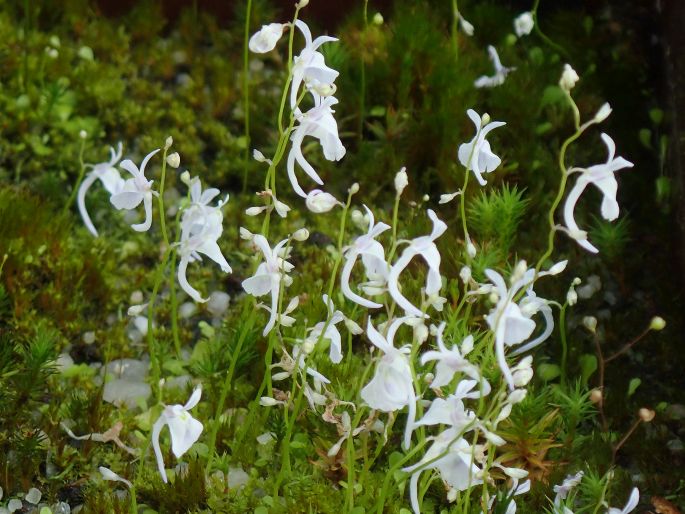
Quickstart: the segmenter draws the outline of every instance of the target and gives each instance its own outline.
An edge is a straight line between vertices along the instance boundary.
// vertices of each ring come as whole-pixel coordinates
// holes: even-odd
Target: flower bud
[[[594,404],[601,404],[603,400],[603,396],[602,391],[598,388],[594,388],[590,393],[590,401]]]
[[[643,408],[639,409],[638,414],[640,418],[643,422],[648,423],[652,421],[654,419],[655,415],[655,411],[646,408]]]
[[[517,37],[522,37],[522,36],[530,34],[534,26],[534,22],[533,17],[531,12],[524,12],[517,17],[514,21],[514,26]]]
[[[471,268],[467,266],[463,266],[460,271],[459,275],[461,279],[466,285],[470,282],[472,275]]]
[[[559,82],[559,86],[565,91],[569,93],[579,79],[579,77],[575,70],[568,64],[565,64],[563,72]]]
[[[300,0],[296,5],[297,9],[301,9],[305,7],[309,4],[309,0]]]
[[[435,378],[433,373],[429,372],[425,374],[424,373],[423,379],[426,384],[430,386]]]
[[[252,240],[253,236],[253,235],[250,231],[243,227],[239,227],[239,232],[241,239],[248,240]]]
[[[173,138],[170,136],[169,136],[166,138],[164,150],[168,150],[173,144]]]
[[[256,216],[258,215],[265,210],[265,207],[260,207],[254,206],[247,209],[246,208],[245,214],[248,216]]]
[[[484,113],[481,118],[482,122],[481,125],[484,126],[490,123],[491,119],[490,115],[488,113]]]
[[[271,407],[276,405],[280,402],[273,398],[272,397],[262,396],[260,399],[260,405],[266,407]]]
[[[651,319],[649,329],[655,331],[660,331],[664,329],[666,325],[666,324],[665,320],[661,317],[660,316],[656,316]]]
[[[573,286],[573,284],[569,289],[567,293],[567,302],[569,306],[572,306],[576,304],[578,300],[578,296]]]
[[[456,191],[458,192],[442,194],[441,193],[438,204],[445,204],[450,202],[457,196],[462,192],[460,191]]]
[[[175,152],[169,155],[168,155],[166,160],[168,165],[175,169],[179,167],[180,165],[180,157],[178,153],[179,152]]]
[[[522,402],[525,398],[527,394],[527,390],[523,389],[516,389],[510,393],[507,398],[508,403],[513,405]]]
[[[318,189],[314,189],[306,196],[306,205],[309,210],[314,213],[324,213],[329,211],[340,203],[330,194]]]
[[[582,321],[584,327],[592,333],[596,333],[597,322],[597,318],[593,316],[585,316]]]
[[[86,139],[88,135],[88,133],[84,130],[80,130],[79,135],[80,138],[82,139]]]
[[[373,17],[372,19],[372,23],[379,26],[383,24],[384,23],[384,19],[381,13],[380,12],[376,12]]]
[[[593,121],[596,123],[600,123],[607,119],[611,113],[612,109],[608,103],[604,103],[596,113]]]
[[[470,238],[467,242],[466,248],[468,256],[473,259],[474,258],[475,258],[477,254],[477,250],[475,246],[471,241]]]
[[[302,345],[302,349],[304,353],[309,354],[313,351],[316,344],[316,340],[311,340],[313,339],[309,338],[304,341]]]
[[[396,175],[394,179],[394,185],[396,192],[398,196],[402,194],[403,190],[407,187],[408,183],[408,176],[406,172],[406,167],[402,167],[400,171]]]
[[[180,180],[185,184],[188,186],[190,186],[191,181],[191,177],[189,171],[185,170],[187,171],[182,172],[180,176]]]
[[[568,262],[568,260],[563,260],[553,265],[547,272],[551,275],[555,275],[559,274],[565,270],[567,266]]]
[[[347,329],[351,334],[355,335],[359,335],[365,332],[364,331],[355,321],[354,321],[346,317],[345,316],[344,323]]]
[[[360,187],[358,182],[356,182],[352,184],[352,185],[349,189],[349,194],[352,195],[357,194],[359,191]]]
[[[292,238],[297,241],[301,242],[306,241],[309,237],[310,233],[309,232],[306,228],[301,228],[296,231],[292,234]]]
[[[285,24],[276,23],[272,23],[267,25],[263,25],[259,31],[252,35],[248,43],[249,50],[255,53],[266,53],[274,49],[282,35],[285,28]]]

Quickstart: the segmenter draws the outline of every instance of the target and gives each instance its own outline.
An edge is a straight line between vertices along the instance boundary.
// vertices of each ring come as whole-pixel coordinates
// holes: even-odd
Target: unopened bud
[[[574,87],[579,78],[578,74],[576,72],[569,64],[565,64],[563,72],[559,82],[559,86],[568,93]]]
[[[292,236],[293,239],[301,242],[307,240],[309,237],[309,231],[305,228],[301,228],[294,232]]]
[[[396,190],[397,195],[401,195],[403,191],[408,185],[408,176],[406,172],[406,167],[402,167],[400,171],[396,175],[394,179],[394,186]]]
[[[597,324],[597,320],[598,319],[593,316],[585,316],[582,321],[584,327],[592,333],[594,334],[596,331]]]
[[[166,138],[165,145],[165,150],[168,150],[173,144],[173,138],[170,136]]]
[[[467,266],[463,266],[461,269],[459,274],[464,284],[468,284],[470,282],[472,275],[471,268]]]
[[[241,239],[248,240],[252,240],[253,236],[253,234],[247,229],[243,227],[239,227],[239,232]]]
[[[655,331],[660,331],[664,329],[666,325],[666,324],[665,320],[661,317],[660,316],[656,316],[651,319],[649,329]]]
[[[191,178],[189,171],[185,170],[187,171],[182,172],[180,176],[180,180],[185,184],[188,186],[190,186]]]
[[[594,388],[590,393],[590,401],[594,404],[601,404],[603,400],[603,394],[601,390],[597,388]]]
[[[434,379],[434,374],[429,372],[423,376],[423,378],[424,382],[428,385],[430,386],[432,383]]]
[[[466,247],[467,253],[470,258],[475,258],[477,254],[477,250],[474,244],[469,240],[468,239]]]
[[[611,113],[612,109],[608,103],[604,103],[600,108],[595,115],[594,120],[595,123],[600,123],[607,119]]]
[[[372,19],[372,23],[376,25],[381,25],[384,23],[384,19],[381,13],[380,12],[376,12],[378,13],[375,13]]]
[[[267,207],[259,207],[255,206],[246,209],[245,214],[248,216],[256,216],[263,212],[266,208]]]
[[[491,119],[490,115],[488,113],[484,113],[481,118],[482,122],[481,125],[484,126],[490,123]]]
[[[301,9],[305,7],[309,4],[309,0],[301,0],[296,4],[296,8]]]
[[[356,182],[352,184],[352,185],[349,189],[349,194],[352,195],[357,194],[359,191],[360,187],[358,182]]]
[[[80,138],[82,139],[86,139],[88,135],[88,133],[84,130],[80,130],[79,135]]]
[[[643,422],[648,423],[652,421],[654,419],[655,415],[655,411],[646,408],[643,408],[639,409],[638,414],[640,418]]]
[[[256,161],[261,162],[266,162],[267,160],[263,153],[257,149],[253,149],[253,157]]]
[[[179,167],[180,165],[180,157],[178,153],[179,152],[175,152],[169,155],[168,155],[166,160],[168,165],[175,169]]]
[[[264,396],[260,398],[260,405],[266,407],[271,407],[277,405],[279,402],[273,398],[265,396]]]

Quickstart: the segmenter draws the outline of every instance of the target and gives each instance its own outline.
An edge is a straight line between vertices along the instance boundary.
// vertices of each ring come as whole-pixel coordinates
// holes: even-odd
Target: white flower
[[[313,40],[309,27],[302,20],[296,20],[295,24],[302,33],[305,39],[305,46],[297,57],[293,59],[291,94],[290,98],[291,108],[295,110],[300,87],[304,81],[306,87],[310,89],[317,84],[333,84],[339,73],[339,72],[326,66],[324,56],[316,50],[323,44],[327,42],[334,42],[338,40],[337,38],[328,36],[320,36]],[[318,95],[312,92],[316,100]]]
[[[410,480],[410,495],[412,507],[415,514],[421,514],[418,498],[418,482],[421,472],[431,469],[437,469],[445,482],[452,488],[458,491],[463,491],[473,486],[484,483],[477,477],[481,470],[473,462],[473,448],[467,440],[460,436],[458,430],[451,428],[444,431],[434,438],[434,442],[424,456],[418,463],[403,469],[404,472],[413,473]]]
[[[564,91],[569,92],[575,87],[575,85],[579,79],[579,77],[577,73],[569,64],[565,64],[563,72],[559,82],[559,85]]]
[[[508,502],[506,510],[504,510],[503,514],[515,514],[517,511],[517,506],[513,496],[515,496],[527,493],[530,491],[531,481],[527,480],[519,485],[519,478],[512,477],[512,484],[504,499]],[[496,497],[492,496],[487,504],[491,509]],[[500,466],[496,466],[508,470],[517,468],[504,468]]]
[[[203,192],[198,178],[193,178],[190,186],[191,206],[184,211],[181,222],[181,238],[178,249],[180,259],[177,274],[178,280],[183,290],[187,293],[197,302],[205,302],[209,299],[203,299],[199,292],[188,283],[186,276],[187,265],[191,262],[201,260],[200,254],[204,254],[218,264],[226,274],[232,271],[230,266],[221,252],[217,242],[222,233],[223,214],[220,207],[225,203],[220,201],[216,207],[208,205],[219,193],[219,189],[209,188]]]
[[[346,260],[341,273],[341,290],[344,296],[354,302],[366,308],[381,308],[382,304],[370,301],[353,292],[350,287],[349,281],[352,270],[359,256],[361,256],[365,268],[372,271],[377,270],[384,271],[383,281],[387,276],[388,267],[385,260],[384,247],[374,239],[391,227],[383,222],[375,223],[373,212],[364,204],[368,220],[368,229],[367,233],[356,238],[353,244],[346,249],[344,255]]]
[[[622,509],[614,508],[610,508],[607,510],[607,514],[627,514],[633,511],[637,507],[639,500],[639,492],[638,488],[633,488],[632,492],[626,505]]]
[[[458,155],[460,163],[468,170],[473,171],[476,178],[481,186],[487,184],[481,174],[493,172],[501,164],[501,159],[491,151],[489,142],[485,138],[490,131],[494,129],[505,125],[506,123],[497,121],[486,123],[474,110],[468,109],[467,114],[476,127],[476,134],[473,139],[468,143],[463,143],[459,148]]]
[[[584,475],[584,471],[580,471],[574,475],[568,475],[563,481],[561,485],[555,485],[552,490],[556,493],[554,501],[554,505],[559,505],[562,500],[565,500],[571,490],[579,485]]]
[[[281,37],[286,26],[285,24],[276,23],[272,23],[267,25],[263,25],[259,31],[252,35],[249,41],[248,46],[250,50],[255,53],[266,53],[274,49],[277,43]]]
[[[403,447],[407,450],[410,444],[416,411],[416,396],[414,390],[411,368],[407,356],[411,352],[408,346],[398,349],[393,346],[394,335],[407,318],[400,318],[393,321],[387,329],[387,337],[383,337],[373,326],[369,318],[367,328],[367,334],[370,341],[384,353],[377,365],[374,377],[361,391],[360,396],[371,408],[385,412],[394,412],[407,406],[409,410],[404,436]]]
[[[85,197],[88,190],[96,180],[100,180],[105,188],[111,195],[115,195],[123,190],[125,181],[121,176],[119,171],[114,166],[120,161],[122,154],[122,143],[119,141],[116,152],[113,147],[109,147],[111,156],[109,162],[103,162],[94,165],[92,170],[84,179],[79,188],[77,196],[77,204],[82,218],[86,227],[96,238],[98,234],[88,214],[85,203]]]
[[[507,76],[510,72],[516,69],[512,67],[504,67],[501,63],[497,50],[491,45],[487,46],[489,57],[493,64],[496,73],[492,76],[488,76],[484,75],[480,77],[473,83],[476,88],[489,88],[499,86],[503,84]]]
[[[496,356],[500,368],[511,390],[515,388],[514,378],[507,364],[505,353],[505,346],[511,346],[521,344],[531,336],[537,324],[530,318],[538,312],[542,313],[546,322],[546,328],[540,336],[519,348],[511,354],[515,355],[531,349],[546,340],[553,330],[553,320],[550,308],[545,301],[536,297],[533,291],[529,288],[525,297],[517,304],[514,299],[522,288],[530,286],[535,276],[535,269],[530,269],[526,272],[508,288],[500,274],[493,270],[487,269],[485,274],[495,286],[498,299],[496,307],[490,312],[486,318],[487,323],[495,335]]]
[[[437,217],[434,211],[429,208],[427,212],[434,225],[430,235],[419,237],[411,240],[396,263],[391,267],[388,277],[388,291],[399,306],[403,308],[407,314],[413,316],[424,317],[423,313],[406,299],[400,292],[398,282],[399,275],[416,255],[422,256],[428,266],[428,271],[425,292],[427,296],[438,293],[442,285],[439,269],[441,260],[440,254],[434,241],[446,231],[447,225]]]
[[[517,37],[521,37],[530,34],[534,27],[534,20],[531,12],[524,12],[514,19],[514,26]]]
[[[275,325],[278,313],[278,301],[281,284],[281,280],[286,287],[292,283],[292,278],[286,274],[293,270],[293,265],[286,261],[284,255],[284,246],[288,243],[288,239],[281,240],[272,250],[263,234],[256,234],[253,239],[254,244],[262,251],[265,261],[259,265],[254,275],[242,282],[242,287],[247,293],[257,297],[271,293],[270,318],[262,333],[265,337]]]
[[[287,161],[287,172],[293,188],[296,193],[303,198],[307,196],[300,186],[295,175],[295,165],[296,161],[309,176],[319,185],[323,185],[323,182],[315,170],[304,157],[301,147],[303,140],[306,136],[312,136],[319,140],[325,157],[328,161],[338,161],[347,153],[338,135],[337,123],[333,115],[332,106],[338,103],[337,99],[331,96],[320,101],[304,114],[297,109],[295,113],[298,124],[290,136],[292,144]]]
[[[177,404],[165,407],[157,421],[154,424],[152,430],[152,442],[156,457],[159,471],[163,481],[167,484],[167,477],[162,454],[159,442],[159,437],[164,425],[168,425],[171,437],[171,445],[172,451],[177,458],[179,458],[188,451],[193,444],[199,439],[203,429],[202,423],[192,417],[187,411],[193,408],[199,403],[201,396],[201,388],[197,387],[193,392],[188,402],[184,405]]]
[[[327,294],[323,294],[322,299],[327,308],[328,314],[328,320],[316,324],[311,330],[306,340],[316,344],[320,338],[329,340],[330,344],[329,355],[331,361],[335,364],[341,363],[342,357],[342,348],[341,335],[336,326],[336,324],[344,320],[345,317],[343,313],[335,309],[333,302],[329,298]]]
[[[310,211],[318,214],[328,212],[334,208],[335,206],[340,204],[333,195],[330,194],[319,189],[314,189],[308,195],[307,193],[305,204]]]
[[[608,134],[602,133],[601,137],[608,150],[608,157],[606,163],[592,166],[586,169],[580,168],[572,168],[569,173],[579,172],[581,173],[566,200],[564,207],[564,219],[569,235],[579,243],[585,249],[595,254],[599,250],[588,241],[586,232],[579,229],[574,218],[574,212],[575,206],[580,196],[589,184],[595,185],[603,194],[603,199],[601,205],[601,214],[604,219],[611,221],[617,218],[619,214],[619,206],[616,200],[618,184],[613,173],[622,169],[634,167],[632,163],[621,157],[615,157],[615,143]]]
[[[146,156],[143,160],[140,169],[129,159],[122,161],[120,165],[122,168],[130,172],[133,178],[125,180],[121,191],[111,196],[110,200],[114,207],[120,210],[124,209],[131,210],[135,208],[143,201],[145,211],[145,221],[140,224],[135,224],[131,227],[136,231],[143,232],[147,231],[151,227],[152,217],[152,195],[158,196],[157,192],[152,190],[152,185],[153,181],[148,181],[145,176],[145,167],[152,156],[154,156],[160,149],[155,149]]]
[[[468,361],[465,357],[473,347],[473,336],[469,335],[462,341],[462,351],[460,352],[457,344],[453,345],[451,350],[447,349],[443,341],[443,334],[446,324],[444,321],[437,329],[436,338],[438,347],[438,351],[433,350],[425,352],[421,357],[421,364],[424,365],[428,362],[433,361],[437,361],[435,376],[431,384],[431,388],[439,388],[449,384],[457,372],[462,372],[480,383],[481,377],[478,368],[473,364]],[[491,386],[484,379],[483,384],[483,389],[489,391]]]

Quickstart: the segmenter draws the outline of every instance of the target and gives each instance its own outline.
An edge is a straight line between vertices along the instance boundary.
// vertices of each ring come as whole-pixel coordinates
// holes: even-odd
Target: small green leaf
[[[537,370],[537,374],[543,381],[548,382],[553,380],[560,376],[561,372],[561,368],[555,364],[543,363],[538,366]]]
[[[639,139],[641,143],[645,148],[649,149],[653,148],[651,146],[651,130],[647,128],[644,128],[639,130]]]
[[[654,108],[649,111],[649,116],[651,120],[655,125],[659,125],[663,121],[664,113],[661,109],[657,108]]]
[[[637,378],[634,378],[630,380],[627,392],[627,396],[629,397],[633,395],[638,387],[641,385],[641,379]]]
[[[588,380],[597,369],[598,365],[597,359],[595,355],[589,354],[584,354],[579,357],[579,362],[581,370],[581,379],[583,384],[587,384]]]

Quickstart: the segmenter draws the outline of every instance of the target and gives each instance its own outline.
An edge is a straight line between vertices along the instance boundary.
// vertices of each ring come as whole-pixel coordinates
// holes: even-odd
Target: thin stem
[[[545,34],[541,30],[537,12],[539,6],[540,0],[535,0],[531,13],[534,21],[534,29],[538,36],[551,47],[567,59],[569,56],[565,49],[558,44],[554,42]]]
[[[647,327],[645,330],[632,341],[627,344],[621,349],[615,353],[605,359],[604,362],[607,363],[626,353],[629,349],[641,340],[650,332],[651,328]]]
[[[217,435],[221,422],[221,417],[229,390],[233,384],[233,379],[237,363],[244,343],[254,324],[254,310],[251,305],[243,309],[243,314],[240,319],[244,319],[247,309],[248,313],[246,322],[242,324],[238,341],[232,356],[230,366],[223,385],[218,402],[212,427],[208,447],[208,459],[204,474],[209,475],[213,461]]]
[[[548,243],[547,249],[536,264],[535,273],[536,279],[545,261],[552,255],[554,248],[554,239],[556,231],[556,227],[554,219],[554,215],[564,195],[568,178],[568,174],[565,162],[566,151],[571,144],[581,136],[587,126],[577,128],[574,134],[563,142],[558,158],[558,164],[561,174],[560,184],[554,201],[548,213],[548,222],[549,226]],[[571,100],[572,105],[576,104]]]
[[[161,403],[161,390],[159,382],[161,377],[161,365],[157,351],[155,339],[153,333],[154,304],[158,295],[158,291],[164,277],[164,272],[170,254],[174,249],[168,246],[161,261],[156,270],[154,286],[149,301],[148,308],[147,331],[147,342],[150,359],[152,374],[152,387],[157,403]]]
[[[604,412],[604,384],[605,364],[598,335],[594,334],[593,337],[598,358],[599,378],[599,383],[598,388],[601,394],[601,398],[598,404],[598,409],[600,414],[603,430],[606,431],[608,427],[607,421]]]
[[[562,347],[561,366],[561,374],[560,379],[562,387],[565,387],[566,383],[567,359],[568,353],[568,349],[566,333],[566,310],[568,306],[568,302],[565,302],[561,308],[559,322],[559,327],[560,339]]]
[[[62,212],[62,216],[64,216],[74,202],[76,196],[79,188],[83,180],[85,173],[85,165],[83,159],[86,139],[82,137],[79,152],[79,161],[80,169],[78,178],[66,203],[63,208]]]
[[[365,62],[366,42],[366,38],[368,27],[368,0],[364,0],[363,7],[363,14],[364,30],[362,34],[362,38],[360,64],[360,78],[361,82],[360,87],[360,104],[359,111],[358,132],[357,134],[359,143],[362,141],[365,112],[366,82]]]
[[[247,0],[245,24],[244,29],[243,64],[243,96],[244,124],[245,146],[244,167],[242,192],[245,194],[247,190],[247,180],[250,157],[250,148],[251,144],[250,129],[250,111],[249,88],[249,50],[250,22],[252,6],[252,0]]]
[[[613,447],[612,452],[612,465],[615,461],[617,453],[621,447],[625,444],[630,437],[638,427],[643,421],[639,417],[633,424],[628,431],[620,441]]]
[[[458,25],[459,13],[457,0],[452,0],[452,21],[451,34],[454,54],[455,56],[455,60],[458,60],[459,51],[458,38]]]

